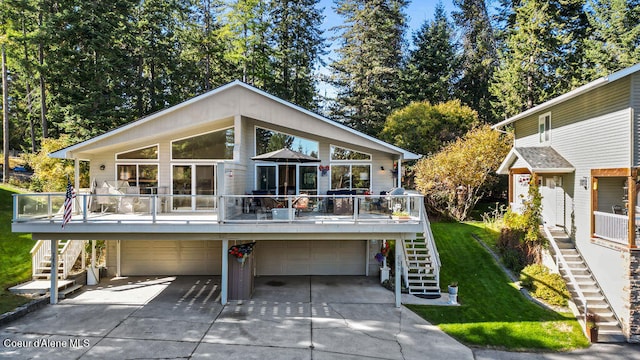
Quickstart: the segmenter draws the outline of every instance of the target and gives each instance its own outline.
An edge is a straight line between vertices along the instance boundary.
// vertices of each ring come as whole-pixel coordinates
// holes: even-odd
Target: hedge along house
[[[421,272],[420,283],[413,283],[413,291],[420,293],[439,293],[439,262],[420,195],[385,195],[384,191],[401,186],[402,163],[419,156],[329,120],[236,80],[212,91],[99,136],[53,153],[52,157],[76,160],[75,186],[79,186],[79,161],[89,161],[91,189],[79,193],[75,200],[72,220],[61,228],[64,194],[21,194],[14,197],[13,232],[29,232],[42,244],[34,254],[34,275],[44,256],[59,241],[106,240],[106,266],[110,276],[159,275],[221,275],[221,301],[226,304],[228,293],[229,246],[255,241],[251,269],[257,275],[378,275],[380,267],[375,258],[384,240],[396,240],[398,275],[403,274],[406,283],[415,276],[408,273]],[[310,161],[302,162],[251,158],[287,147]],[[416,238],[428,240],[420,262],[411,262],[404,243],[414,243]],[[393,210],[409,214],[408,220],[394,220],[391,216]],[[52,260],[50,270],[58,268]],[[396,301],[399,307],[399,286]]]
[[[601,320],[600,333],[615,335],[620,329],[627,341],[640,342],[640,253],[638,249],[640,218],[639,174],[640,160],[640,64],[631,67],[601,78],[494,125],[496,129],[512,127],[515,135],[514,146],[497,172],[509,175],[509,199],[513,208],[518,210],[526,196],[532,175],[536,176],[542,198],[543,223],[549,238],[553,238],[552,247],[557,254],[556,265],[567,281],[578,311],[582,316],[586,312],[598,313]]]

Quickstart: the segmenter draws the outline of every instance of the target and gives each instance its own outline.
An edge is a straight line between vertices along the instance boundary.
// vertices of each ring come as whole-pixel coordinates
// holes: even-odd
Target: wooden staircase
[[[86,282],[86,278],[80,285],[76,280],[71,278],[70,273],[79,256],[83,255],[83,251],[85,240],[59,240],[57,249],[58,255],[58,266],[56,270],[56,275],[59,279],[64,281],[59,290],[58,297],[63,298],[81,288]],[[52,275],[51,268],[51,244],[50,240],[39,240],[31,251],[32,257],[32,278],[34,282],[50,280]]]
[[[404,255],[403,261],[404,275],[404,280],[410,294],[427,297],[440,297],[441,293],[439,281],[439,276],[441,264],[434,237],[432,233],[424,204],[421,204],[421,222],[423,226],[423,232],[412,239],[406,239],[402,242]]]
[[[574,313],[583,324],[585,318],[584,309],[597,315],[597,324],[599,329],[598,342],[627,342],[622,330],[620,324],[611,307],[583,258],[569,237],[561,230],[552,230],[545,231],[550,241],[554,241],[556,246],[551,248],[555,257],[561,256],[564,261],[556,261],[560,274],[565,280],[575,306],[571,306]],[[556,248],[559,250],[559,254],[554,253]]]
[[[407,277],[407,287],[410,294],[432,296],[440,296],[439,278],[437,269],[430,253],[424,236],[420,236],[413,239],[406,239],[404,242],[408,272]]]

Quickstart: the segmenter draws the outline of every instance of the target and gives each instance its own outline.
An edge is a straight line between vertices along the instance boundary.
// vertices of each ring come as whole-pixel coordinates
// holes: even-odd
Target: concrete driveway
[[[256,277],[256,291],[251,301],[232,301],[224,307],[219,303],[219,277],[181,276],[180,277],[134,278],[103,282],[100,286],[90,287],[75,297],[36,311],[0,329],[0,356],[21,359],[157,359],[161,358],[226,359],[423,359],[427,353],[429,359],[474,359],[471,350],[455,341],[408,310],[395,308],[393,294],[376,284],[376,278],[307,276],[287,277]]]
[[[627,344],[597,344],[588,349],[565,353],[513,353],[482,349],[471,349],[462,345],[405,308],[395,309],[393,293],[379,286],[374,278],[305,276],[293,277],[256,277],[256,288],[252,301],[232,301],[224,307],[219,303],[219,277],[181,276],[179,277],[129,278],[101,282],[100,286],[86,287],[82,293],[55,306],[47,306],[0,328],[0,358],[25,359],[333,359],[483,359],[534,359],[543,360],[640,359],[640,347]]]

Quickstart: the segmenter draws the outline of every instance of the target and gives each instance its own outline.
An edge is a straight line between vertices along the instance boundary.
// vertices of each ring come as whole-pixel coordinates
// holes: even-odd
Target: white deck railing
[[[344,221],[359,223],[386,223],[397,222],[392,216],[393,211],[401,211],[407,215],[403,221],[416,223],[423,218],[423,197],[419,195],[318,195],[277,197],[266,195],[224,195],[220,196],[204,195],[174,195],[152,194],[148,195],[126,194],[78,194],[74,202],[74,208],[71,223],[113,222],[118,221],[153,223],[164,221],[178,222],[182,220],[192,223],[197,222],[246,222],[250,223],[275,221],[286,222],[298,222],[312,220],[317,222]],[[63,212],[64,193],[38,193],[36,194],[14,194],[14,223],[39,222],[62,223]]]
[[[594,229],[594,235],[600,238],[619,243],[624,245],[628,244],[628,222],[629,220],[627,215],[622,215],[604,212],[594,211],[595,226]]]

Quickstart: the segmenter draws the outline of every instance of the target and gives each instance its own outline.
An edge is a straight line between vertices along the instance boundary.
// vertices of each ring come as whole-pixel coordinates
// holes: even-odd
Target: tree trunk
[[[4,154],[3,173],[3,183],[7,183],[9,179],[9,122],[8,99],[8,89],[7,78],[6,59],[5,44],[2,44],[1,52],[2,70],[2,81],[3,97],[2,101],[3,111],[3,150]]]
[[[40,82],[40,91],[41,113],[42,139],[48,138],[48,125],[46,117],[47,113],[46,100],[46,94],[44,74],[44,48],[42,43],[40,42],[38,47],[39,57],[39,64],[40,68],[39,70],[40,74],[39,78]],[[43,24],[43,16],[41,11],[39,17],[39,26],[41,27]]]

